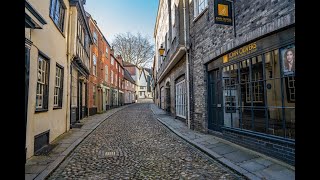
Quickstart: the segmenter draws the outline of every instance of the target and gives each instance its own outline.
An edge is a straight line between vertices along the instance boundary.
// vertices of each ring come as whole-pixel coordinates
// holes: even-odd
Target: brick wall
[[[262,0],[258,1],[254,0],[243,0],[235,1],[235,22],[236,36],[234,38],[233,27],[224,25],[214,24],[214,15],[213,11],[214,7],[214,0],[208,0],[208,8],[201,16],[194,20],[194,7],[193,0],[190,4],[189,10],[190,28],[191,58],[190,64],[191,68],[190,77],[192,77],[191,82],[192,89],[191,100],[192,105],[191,110],[192,118],[192,128],[196,130],[206,132],[207,130],[207,111],[206,98],[207,94],[206,87],[206,72],[204,63],[206,63],[219,56],[240,46],[249,41],[260,37],[264,35],[282,28],[295,23],[295,2],[291,0]]]
[[[223,133],[225,139],[230,140],[230,141],[243,146],[249,148],[267,155],[284,161],[292,165],[296,164],[295,163],[295,145],[291,143],[279,142],[280,141],[271,140],[261,137],[250,136],[250,135],[236,133],[231,131],[225,130]]]

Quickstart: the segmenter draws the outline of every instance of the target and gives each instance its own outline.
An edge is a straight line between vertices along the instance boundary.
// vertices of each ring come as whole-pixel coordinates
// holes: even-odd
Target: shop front
[[[209,132],[222,132],[224,138],[247,147],[261,152],[282,160],[290,164],[294,164],[295,148],[295,53],[294,26],[257,40],[252,41],[225,54],[207,64],[208,80],[207,86],[208,88],[208,128]]]

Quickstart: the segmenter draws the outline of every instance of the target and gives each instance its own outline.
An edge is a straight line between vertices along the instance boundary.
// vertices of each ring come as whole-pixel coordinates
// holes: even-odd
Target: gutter
[[[184,18],[184,36],[185,44],[184,48],[186,53],[186,71],[187,89],[187,94],[186,92],[187,98],[187,124],[189,129],[191,129],[190,107],[190,77],[189,73],[190,69],[189,60],[189,52],[188,54],[189,46],[189,41],[186,39],[189,37],[189,33],[187,36],[187,28],[189,28],[188,24],[187,23],[188,21],[186,19],[187,16],[186,16],[187,0],[183,0],[183,4]]]

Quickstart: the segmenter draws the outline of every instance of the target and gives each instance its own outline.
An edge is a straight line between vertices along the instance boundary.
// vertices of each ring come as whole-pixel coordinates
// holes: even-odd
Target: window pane
[[[243,108],[240,108],[242,116],[241,117],[242,123],[241,121],[242,125],[242,128],[245,129],[252,130],[252,115],[251,108],[247,108],[241,107]]]
[[[281,107],[282,105],[281,87],[281,79],[270,79],[272,80],[267,80],[266,83],[267,103],[269,107]]]
[[[269,106],[268,111],[268,115],[269,119],[268,124],[268,128],[267,133],[274,135],[283,137],[284,135],[283,125],[282,108],[270,108]]]
[[[259,132],[266,133],[266,118],[265,109],[260,108],[256,108],[253,110],[254,118],[254,131]]]
[[[285,108],[285,119],[286,119],[285,123],[286,131],[285,130],[286,134],[286,137],[291,139],[295,139],[295,108]]]
[[[295,107],[295,76],[288,76],[283,78],[283,85],[284,101],[284,106],[289,107]]]

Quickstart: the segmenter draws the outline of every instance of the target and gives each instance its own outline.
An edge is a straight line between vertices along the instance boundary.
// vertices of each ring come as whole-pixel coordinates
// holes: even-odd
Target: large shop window
[[[186,89],[185,80],[182,80],[176,84],[176,115],[183,118],[186,118]]]
[[[228,65],[223,67],[223,89],[224,115],[224,126],[228,127],[245,129],[249,130],[288,138],[295,139],[295,53],[294,55],[295,48],[293,44],[289,46],[278,49]]]
[[[39,54],[38,61],[38,71],[37,82],[36,101],[36,111],[39,111],[48,110],[48,100],[49,88],[48,90],[49,82],[49,60]]]

